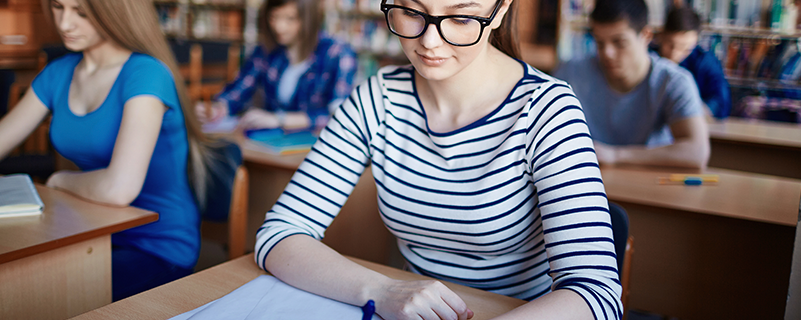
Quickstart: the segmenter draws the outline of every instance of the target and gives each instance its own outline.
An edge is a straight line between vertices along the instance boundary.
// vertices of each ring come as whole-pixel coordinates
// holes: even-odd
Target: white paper
[[[14,174],[0,177],[0,217],[10,217],[30,215],[37,215],[42,212],[44,205],[41,200],[30,177],[26,174]]]
[[[238,117],[227,116],[222,118],[217,121],[204,124],[203,123],[202,130],[205,133],[230,133],[234,131],[238,125],[239,119]]]
[[[362,308],[326,298],[298,289],[286,284],[274,277],[266,275],[262,275],[223,297],[198,308],[172,318],[170,320],[236,319],[251,320],[259,319],[316,320],[322,319],[339,320],[362,320]],[[374,315],[372,320],[381,320],[378,316]]]

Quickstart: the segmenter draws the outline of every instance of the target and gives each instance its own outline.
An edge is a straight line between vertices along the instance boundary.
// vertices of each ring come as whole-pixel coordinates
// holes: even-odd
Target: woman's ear
[[[491,23],[490,26],[491,29],[497,29],[501,25],[505,15],[508,11],[511,6],[513,0],[500,0],[504,2],[503,3],[499,9],[495,17]]]

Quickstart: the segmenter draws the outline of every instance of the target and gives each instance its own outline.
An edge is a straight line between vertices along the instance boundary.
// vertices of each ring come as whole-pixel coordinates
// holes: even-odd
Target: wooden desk
[[[90,203],[60,191],[37,185],[37,190],[46,208],[40,216],[0,219],[0,319],[61,319],[79,314],[111,303],[111,234],[120,231],[156,221],[158,214],[131,207],[117,208]]]
[[[629,212],[630,232],[635,238],[631,273],[629,309],[640,309],[685,319],[781,319],[784,313],[789,279],[793,245],[801,198],[801,181],[711,168],[708,173],[720,174],[719,185],[701,186],[657,185],[657,178],[674,172],[649,169],[602,168],[602,175],[609,200],[620,204]]]
[[[780,176],[801,179],[801,125],[768,121],[730,118],[723,121],[714,121],[709,124],[710,134],[711,152],[709,166],[714,167]]]
[[[323,242],[342,254],[374,262],[398,267],[402,265],[394,238],[384,226],[378,211],[376,187],[369,166],[364,173],[337,217],[326,231]],[[245,163],[250,175],[248,233],[246,248],[253,248],[255,244],[255,233],[263,222],[265,214],[272,208],[290,180],[295,171],[305,158],[306,153],[279,156],[267,152],[257,144],[240,137],[238,141],[242,149]]]
[[[194,309],[219,298],[261,275],[265,274],[254,262],[253,254],[244,256],[181,279],[73,318],[77,320],[106,319],[166,319]],[[455,284],[444,283],[460,296],[475,313],[473,320],[490,319],[525,303],[525,301]],[[357,263],[395,279],[410,280],[431,279],[426,277],[358,259],[350,258]]]

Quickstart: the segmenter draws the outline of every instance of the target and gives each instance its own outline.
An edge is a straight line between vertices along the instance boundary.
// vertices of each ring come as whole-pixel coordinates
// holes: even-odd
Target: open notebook
[[[363,315],[361,308],[316,295],[293,287],[270,275],[262,275],[221,298],[193,310],[172,318],[170,320],[190,320],[207,319],[211,320],[224,319],[263,319],[296,320],[361,320]],[[380,320],[379,316],[373,315],[372,320]]]
[[[41,214],[44,205],[39,196],[29,175],[25,174],[13,174],[0,177],[0,217],[12,217],[34,215]]]

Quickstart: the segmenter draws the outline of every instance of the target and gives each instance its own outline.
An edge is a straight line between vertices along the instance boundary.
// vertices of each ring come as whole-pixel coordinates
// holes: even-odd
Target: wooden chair
[[[634,238],[629,233],[629,221],[625,209],[618,205],[610,202],[609,207],[610,214],[614,238],[618,269],[622,288],[621,299],[624,309],[624,317],[625,319],[628,303],[631,263],[634,250],[633,245]]]
[[[211,186],[205,202],[206,206],[201,223],[201,236],[206,239],[227,244],[228,258],[233,259],[245,254],[246,250],[248,203],[249,175],[241,160],[241,152],[236,145],[229,145],[218,150],[223,156],[216,159],[223,159],[218,166],[212,169]],[[223,196],[230,192],[229,197]]]
[[[194,43],[189,46],[188,62],[180,67],[181,73],[188,84],[187,89],[189,93],[190,97],[193,101],[210,101],[212,97],[223,89],[227,83],[233,80],[236,76],[239,67],[241,50],[240,45],[233,43],[227,46],[227,54],[223,60],[219,54],[206,54],[204,57],[204,45],[209,48],[205,50],[219,50],[220,44],[209,44]],[[180,64],[181,59],[177,56]]]

